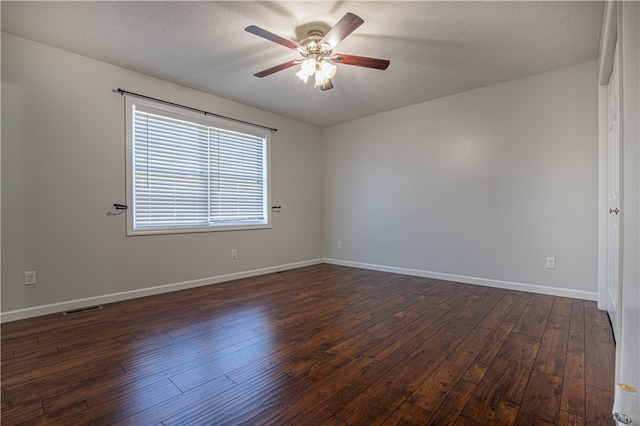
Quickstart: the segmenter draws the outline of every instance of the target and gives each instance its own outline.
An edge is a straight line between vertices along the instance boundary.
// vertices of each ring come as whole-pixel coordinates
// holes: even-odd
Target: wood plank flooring
[[[610,415],[613,397],[614,345],[607,315],[597,309],[594,302],[483,287],[323,264],[274,274],[105,305],[102,310],[69,316],[58,314],[2,324],[2,425],[321,425],[614,425]]]

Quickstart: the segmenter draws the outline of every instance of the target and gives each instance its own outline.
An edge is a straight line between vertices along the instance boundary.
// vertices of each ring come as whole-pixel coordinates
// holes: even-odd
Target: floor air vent
[[[102,306],[98,305],[97,306],[93,306],[75,309],[63,312],[63,315],[67,316],[68,315],[72,315],[77,314],[94,311],[102,309]]]

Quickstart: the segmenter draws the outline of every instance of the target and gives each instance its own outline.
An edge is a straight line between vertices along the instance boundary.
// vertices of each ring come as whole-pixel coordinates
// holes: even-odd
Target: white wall
[[[145,294],[139,290],[175,283],[202,284],[232,274],[317,262],[322,258],[321,130],[317,128],[270,113],[128,70],[2,33],[2,320],[38,313],[61,311],[77,299],[108,300],[104,296],[128,292],[128,296]],[[109,216],[112,203],[125,203],[124,97],[111,92],[115,87],[278,128],[272,139],[271,153],[272,205],[282,205],[282,212],[273,214],[273,230],[125,237],[125,216]],[[23,286],[24,270],[37,270],[38,285]],[[239,258],[231,261],[230,249],[237,249]]]
[[[372,116],[324,129],[324,256],[334,263],[349,264],[556,294],[595,299],[597,290],[597,213],[598,167],[597,64],[596,60],[467,92]],[[545,269],[546,256],[556,257],[557,269]]]
[[[449,278],[458,280],[595,299],[597,232],[597,63],[593,61],[428,102],[321,130],[277,115],[3,33],[2,42],[2,320],[72,305],[109,299],[109,295],[131,296],[166,290],[155,287],[173,284],[196,285],[249,273],[317,262],[324,256],[334,262]],[[273,213],[273,230],[126,237],[124,217],[108,215],[113,202],[124,202],[124,99],[110,91],[117,87],[279,128],[272,141],[272,204],[283,205],[282,213]],[[23,270],[38,270],[38,285],[23,286]],[[545,256],[556,256],[557,269],[545,269]],[[239,259],[230,260],[230,249],[238,249]]]

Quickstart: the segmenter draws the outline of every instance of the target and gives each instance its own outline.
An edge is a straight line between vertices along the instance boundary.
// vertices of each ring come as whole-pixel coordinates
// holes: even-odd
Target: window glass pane
[[[265,214],[262,201],[264,196],[264,171],[262,165],[264,161],[264,144],[262,139],[257,137],[251,137],[233,132],[216,129],[212,134],[212,169],[216,171],[211,175],[212,222],[248,222],[263,221]]]
[[[129,189],[132,193],[130,218],[133,223],[133,232],[202,228],[209,228],[268,224],[267,195],[267,137],[223,128],[218,125],[209,125],[202,119],[192,121],[170,111],[165,112],[143,103],[132,103],[129,111],[130,117],[130,171],[128,175]]]

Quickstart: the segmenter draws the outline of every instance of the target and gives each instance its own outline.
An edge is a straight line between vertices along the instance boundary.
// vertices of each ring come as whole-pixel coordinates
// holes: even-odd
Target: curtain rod
[[[112,91],[115,93],[119,93],[122,95],[129,95],[149,100],[151,100],[169,105],[189,110],[195,112],[202,113],[202,114],[216,117],[248,125],[265,129],[269,130],[276,133],[278,129],[253,123],[238,119],[217,114],[191,107],[155,98],[140,94],[127,91],[119,88]]]

